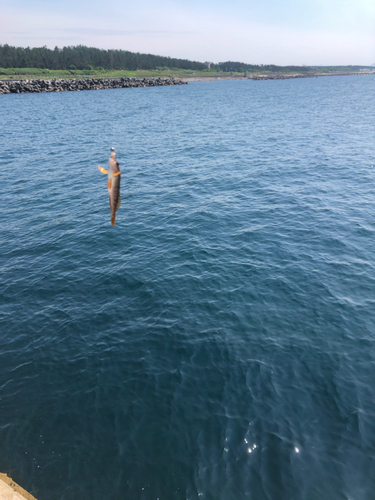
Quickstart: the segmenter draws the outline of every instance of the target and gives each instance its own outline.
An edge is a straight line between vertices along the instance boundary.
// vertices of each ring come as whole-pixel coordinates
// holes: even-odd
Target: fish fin
[[[116,214],[115,212],[111,214],[111,223],[113,227],[116,223]]]
[[[109,189],[113,188],[112,187],[112,180],[111,179],[107,181],[108,190]]]
[[[104,167],[98,166],[98,170],[99,169],[101,173],[106,174],[108,174],[108,171],[103,168]]]
[[[116,208],[116,212],[120,207],[121,203],[121,199],[120,195],[119,195]]]
[[[113,176],[117,176],[121,174],[121,171],[118,172],[113,174]]]

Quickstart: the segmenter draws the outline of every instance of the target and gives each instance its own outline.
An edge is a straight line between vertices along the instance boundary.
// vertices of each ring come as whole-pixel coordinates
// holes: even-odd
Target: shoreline
[[[255,81],[272,80],[297,79],[325,77],[332,76],[350,76],[375,75],[375,69],[374,71],[358,72],[338,72],[322,73],[318,72],[309,74],[302,74],[298,73],[292,74],[287,74],[283,73],[277,74],[256,74],[244,76],[245,75],[233,75],[203,76],[204,75],[197,76],[186,76],[181,78],[181,80],[187,83],[190,81],[199,81],[234,80],[253,80]]]
[[[163,86],[184,85],[190,82],[199,81],[252,80],[256,81],[273,80],[298,79],[340,76],[362,76],[375,74],[375,71],[357,72],[337,72],[323,73],[319,72],[307,74],[302,74],[298,73],[292,74],[279,73],[269,74],[252,74],[244,76],[243,74],[232,74],[226,75],[222,74],[214,75],[195,75],[180,77],[152,77],[136,78],[132,77],[126,78],[122,77],[118,78],[98,78],[64,79],[37,79],[15,80],[0,80],[0,94],[25,93],[35,93],[54,92],[109,89],[120,88],[134,88]]]

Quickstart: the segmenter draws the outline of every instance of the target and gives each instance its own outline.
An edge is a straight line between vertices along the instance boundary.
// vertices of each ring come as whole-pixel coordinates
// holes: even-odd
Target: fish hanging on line
[[[121,174],[117,160],[115,154],[115,148],[111,147],[111,156],[109,159],[109,166],[108,171],[98,165],[99,170],[104,174],[108,174],[108,180],[107,182],[109,198],[111,214],[111,223],[113,227],[116,223],[116,212],[119,208],[121,203],[120,190],[120,180]]]

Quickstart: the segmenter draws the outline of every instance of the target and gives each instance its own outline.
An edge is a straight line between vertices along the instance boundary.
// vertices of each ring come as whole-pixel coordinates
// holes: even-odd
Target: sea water
[[[375,76],[350,76],[294,80],[194,82],[185,86],[0,96],[0,468],[41,500],[374,500],[375,490]],[[111,226],[106,180],[96,166],[106,168],[111,146],[115,147],[121,170],[121,203],[115,228]]]

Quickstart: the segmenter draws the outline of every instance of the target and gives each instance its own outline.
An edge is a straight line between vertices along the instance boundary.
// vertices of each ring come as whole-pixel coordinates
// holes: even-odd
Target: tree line
[[[72,70],[76,69],[85,70],[95,69],[118,70],[135,70],[139,69],[150,70],[160,67],[165,68],[172,68],[198,70],[206,69],[207,65],[205,63],[155,55],[138,53],[122,50],[104,50],[81,45],[50,49],[45,47],[29,48],[16,47],[5,44],[0,46],[0,67],[5,68],[36,68],[58,70]]]
[[[89,47],[81,45],[50,49],[46,47],[26,48],[10,46],[5,44],[0,46],[0,68],[35,68],[57,70],[90,70],[94,69],[117,70],[141,70],[170,69],[203,70],[208,68],[209,64],[200,62],[149,54],[137,53],[124,50],[107,50]],[[229,72],[257,72],[261,71],[280,72],[294,72],[303,73],[318,69],[318,67],[296,66],[256,65],[241,62],[227,61],[216,64],[210,63],[210,70]],[[359,66],[325,68],[333,70],[359,70]]]
[[[211,68],[218,66],[221,71],[228,72],[263,72],[261,71],[270,72],[284,72],[307,73],[313,71],[358,71],[363,68],[372,69],[371,66],[347,65],[349,66],[300,66],[292,65],[288,66],[266,65],[263,64],[259,65],[248,64],[241,62],[226,61],[228,62],[222,62],[217,65],[211,65]]]
[[[248,64],[241,62],[228,61],[219,63],[219,66],[222,71],[229,72],[229,71],[242,72],[248,71],[250,72],[254,71],[287,72],[295,72],[302,73],[306,72],[311,71],[311,67],[305,66],[279,66],[271,64],[269,65],[260,65]]]

